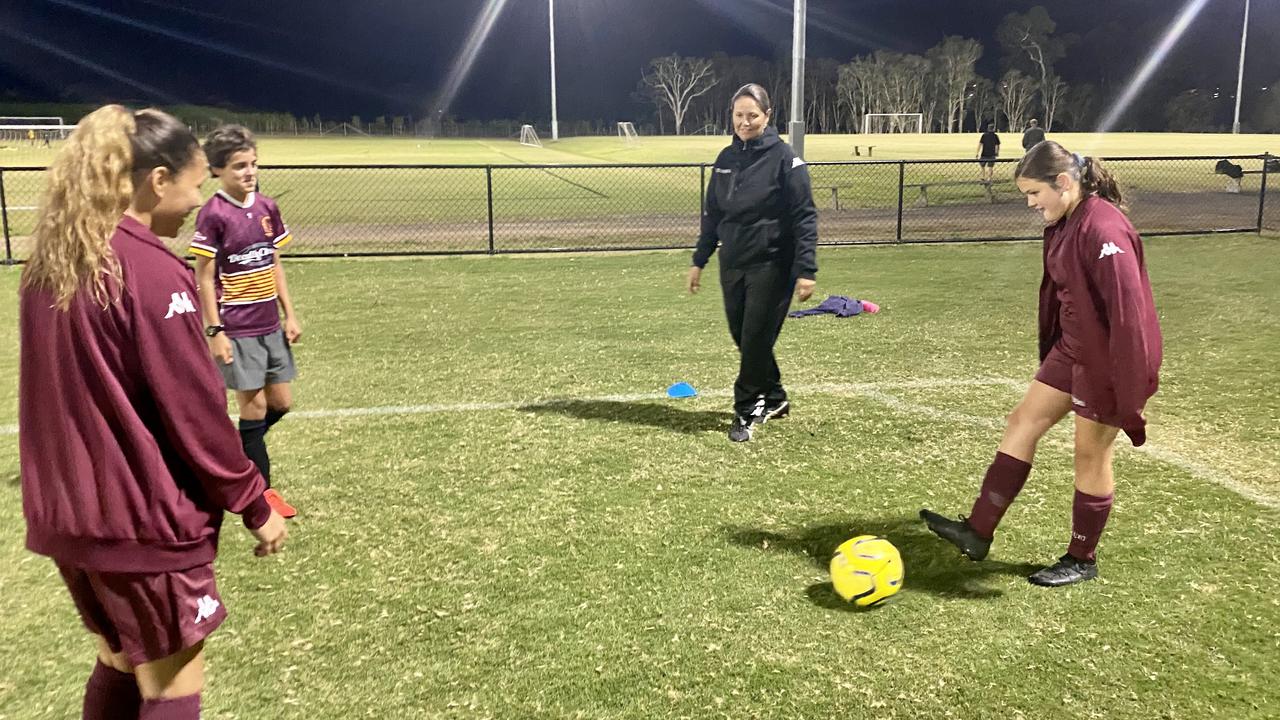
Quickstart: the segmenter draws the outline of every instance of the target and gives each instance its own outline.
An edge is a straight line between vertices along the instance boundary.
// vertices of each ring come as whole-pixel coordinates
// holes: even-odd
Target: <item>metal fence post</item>
[[[1268,166],[1272,160],[1273,156],[1268,152],[1263,154],[1263,168],[1261,176],[1257,222],[1257,233],[1261,236],[1263,229],[1268,177]]]
[[[899,179],[897,213],[896,242],[902,242],[903,230],[903,209],[905,182],[905,161],[899,161]]]
[[[0,223],[3,227],[3,234],[5,246],[5,265],[12,265],[14,261],[12,253],[9,224],[7,210],[7,202],[5,193],[4,174],[3,168],[0,168]]]
[[[493,189],[492,166],[486,166],[485,170],[486,172],[488,219],[488,251],[490,255],[495,254],[494,220],[493,199]]]

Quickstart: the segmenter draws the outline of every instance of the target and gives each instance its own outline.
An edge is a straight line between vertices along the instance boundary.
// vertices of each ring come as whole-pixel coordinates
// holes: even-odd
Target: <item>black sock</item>
[[[269,409],[264,419],[265,425],[265,431],[268,431],[288,413],[290,409],[279,410]]]
[[[265,441],[265,436],[267,429],[267,424],[265,420],[252,420],[240,419],[239,424],[239,430],[246,455],[254,462],[266,482],[266,486],[270,489],[270,461]]]

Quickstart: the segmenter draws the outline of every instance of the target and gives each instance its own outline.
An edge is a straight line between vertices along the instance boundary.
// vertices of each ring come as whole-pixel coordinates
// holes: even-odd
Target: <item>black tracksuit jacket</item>
[[[793,278],[815,279],[816,270],[817,214],[812,198],[811,183],[806,165],[771,126],[759,137],[745,143],[736,137],[718,156],[708,186],[699,239],[693,257],[693,265],[704,268],[719,243],[721,250],[721,269],[743,269],[769,261],[788,267]]]

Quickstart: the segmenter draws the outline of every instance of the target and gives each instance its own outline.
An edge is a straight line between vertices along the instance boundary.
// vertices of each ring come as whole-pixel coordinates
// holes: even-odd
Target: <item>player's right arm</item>
[[[221,325],[215,285],[216,264],[213,259],[201,256],[196,256],[196,276],[201,315],[206,328]],[[231,342],[224,331],[207,338],[209,351],[215,361],[225,364],[232,364],[233,358]]]
[[[696,293],[700,288],[701,272],[718,246],[718,226],[723,217],[723,213],[719,207],[716,192],[715,170],[713,166],[712,178],[707,187],[705,205],[702,212],[699,238],[692,259],[692,265],[688,272],[687,285],[690,293]]]
[[[195,232],[188,251],[197,258],[195,270],[200,310],[205,328],[222,325],[217,297],[216,282],[216,259],[221,237],[221,226],[216,217],[207,206],[198,213]],[[207,338],[208,349],[215,361],[227,365],[233,362],[231,343],[225,331]]]

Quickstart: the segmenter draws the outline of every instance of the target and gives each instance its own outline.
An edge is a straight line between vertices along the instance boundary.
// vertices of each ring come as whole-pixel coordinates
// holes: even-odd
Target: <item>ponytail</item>
[[[1056,185],[1058,176],[1065,173],[1078,181],[1084,194],[1095,194],[1112,203],[1122,210],[1127,211],[1122,191],[1114,177],[1098,158],[1085,157],[1069,152],[1058,143],[1046,140],[1038,143],[1029,150],[1019,163],[1015,171],[1015,178],[1024,177]]]
[[[120,283],[120,267],[108,242],[132,194],[132,157],[130,137],[136,127],[131,113],[119,105],[109,105],[92,112],[80,122],[50,166],[33,236],[34,249],[22,277],[22,287],[43,289],[53,296],[57,309],[66,310],[77,291],[88,284],[96,302],[104,307],[115,300],[108,288],[108,278]]]
[[[122,273],[109,241],[138,184],[156,167],[166,167],[176,173],[188,164],[200,146],[188,128],[171,116],[153,109],[134,113],[119,105],[106,105],[83,118],[50,165],[33,235],[34,249],[22,275],[21,287],[49,291],[57,308],[66,311],[77,292],[86,287],[96,303],[105,307],[118,299]]]
[[[1080,174],[1080,180],[1082,187],[1086,193],[1093,193],[1115,205],[1122,210],[1127,211],[1127,207],[1120,187],[1114,177],[1098,158],[1085,156],[1082,160]]]

